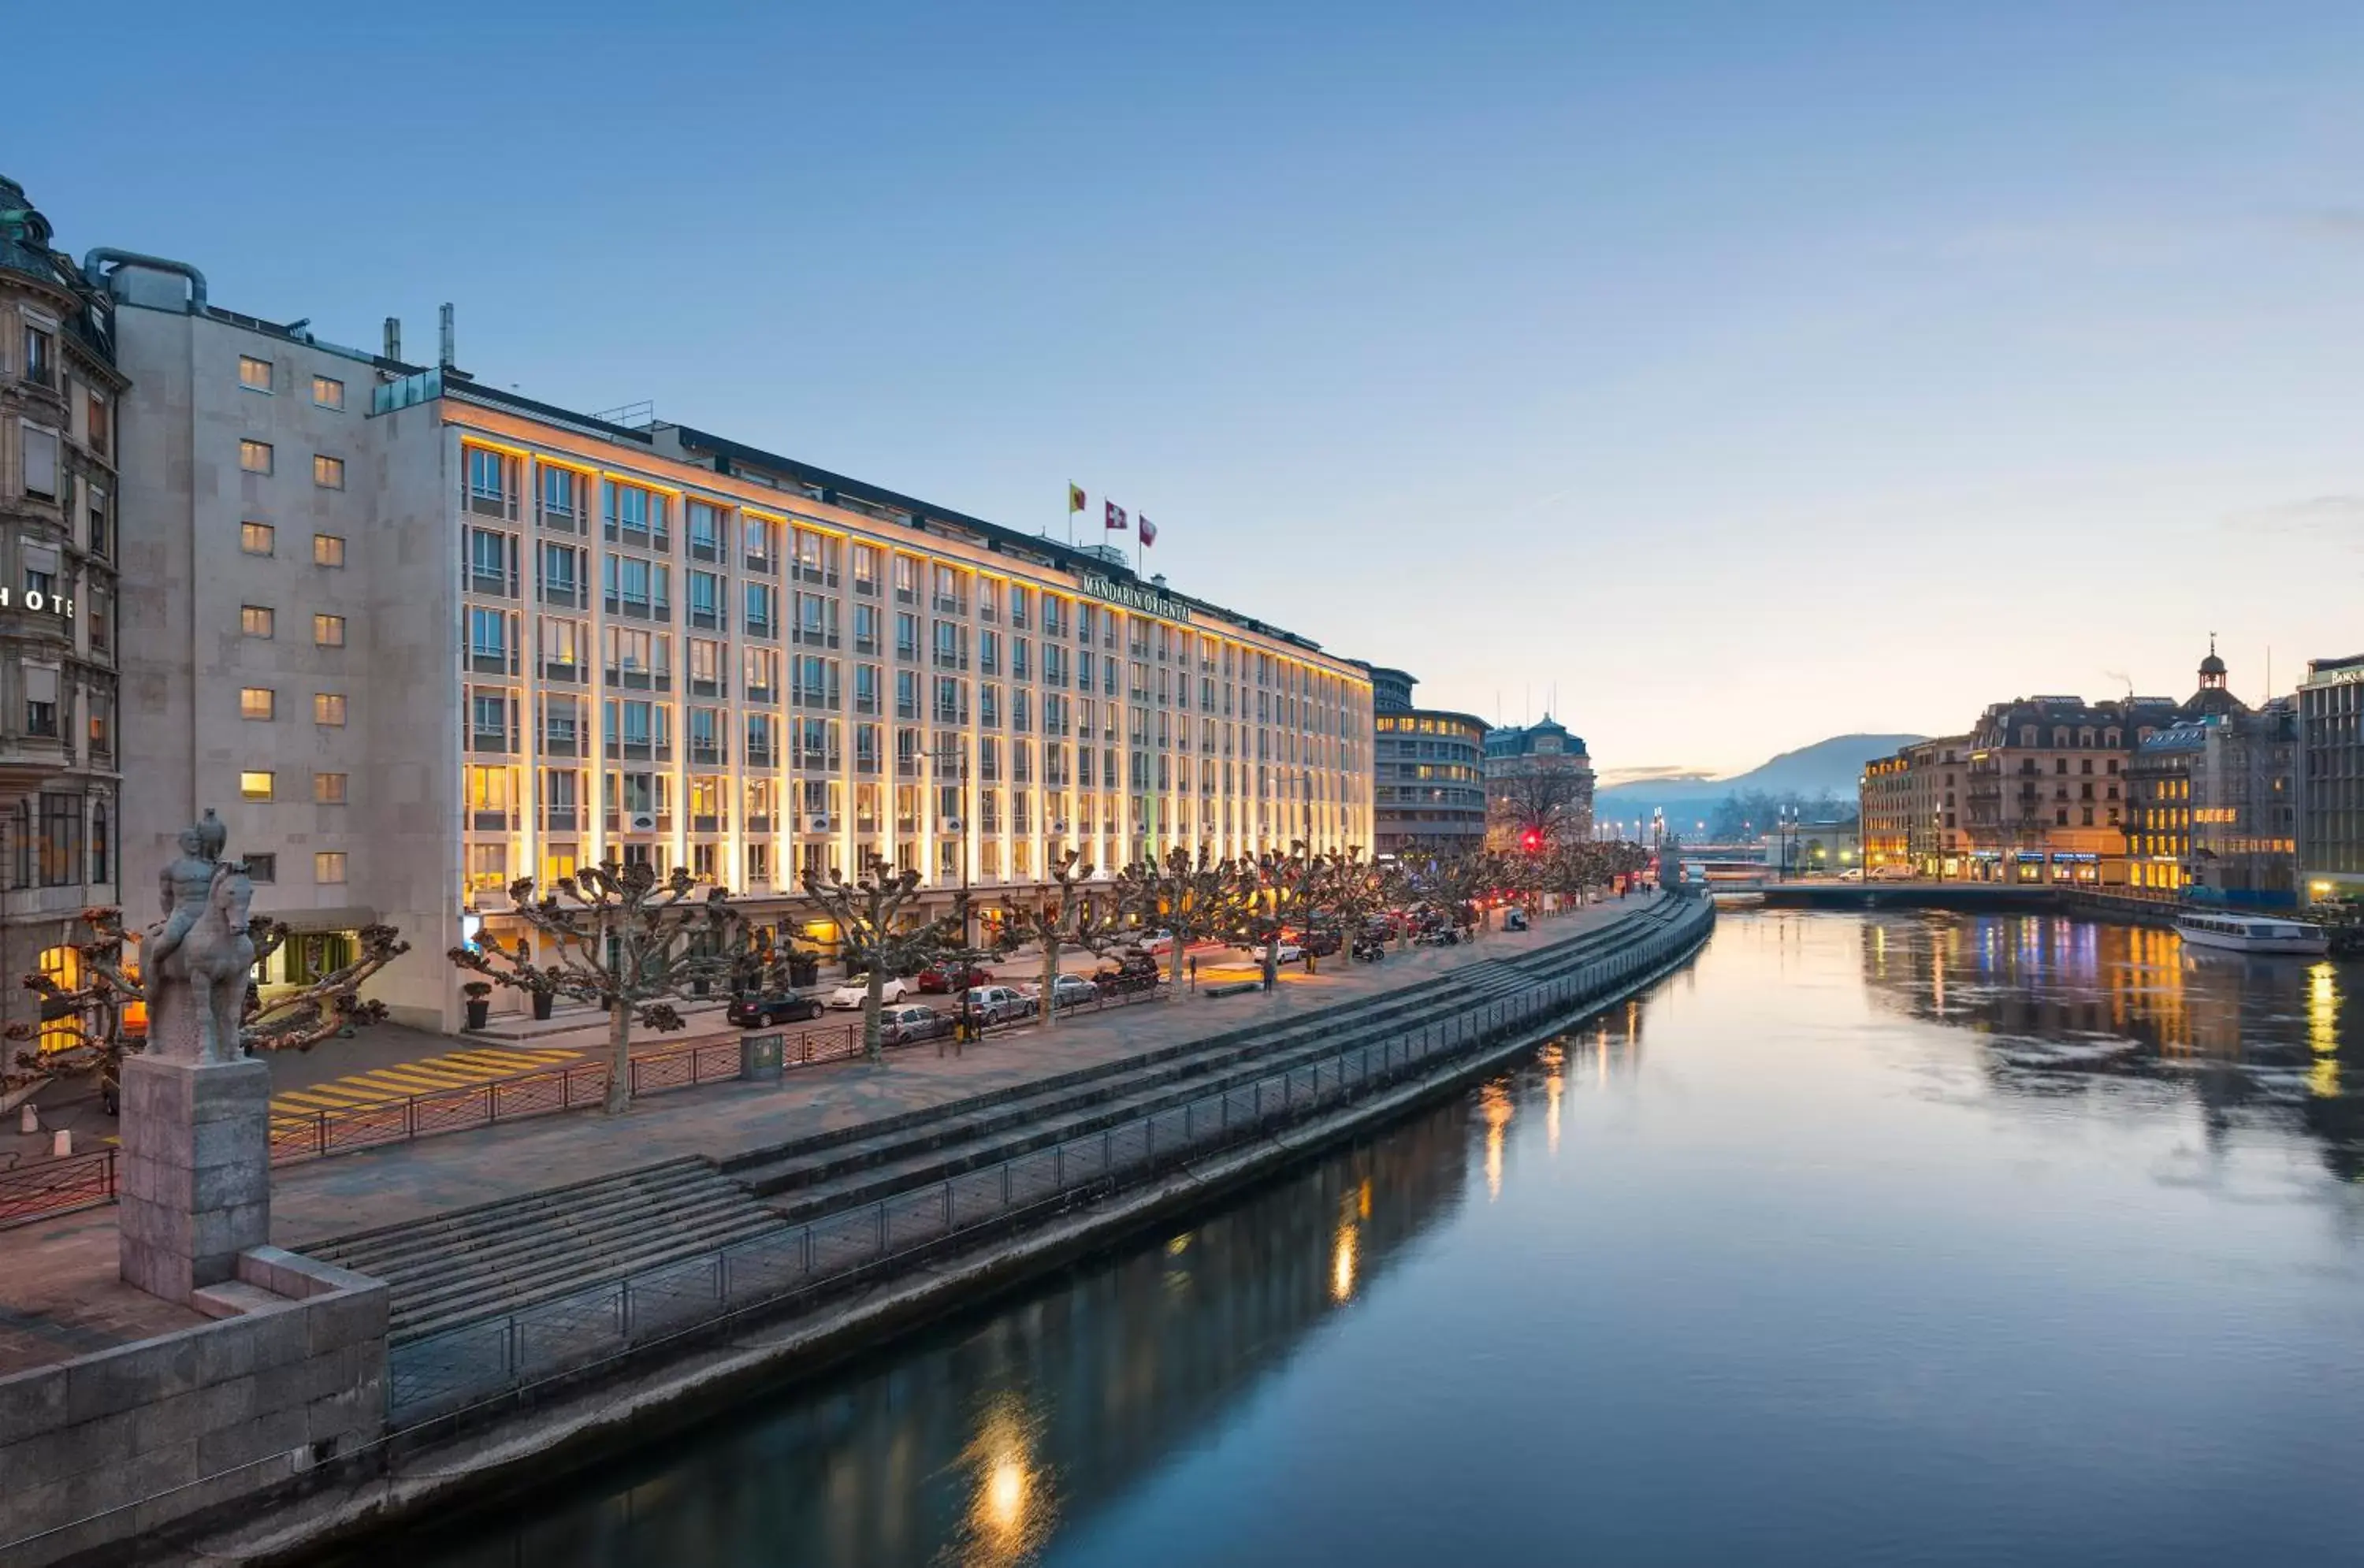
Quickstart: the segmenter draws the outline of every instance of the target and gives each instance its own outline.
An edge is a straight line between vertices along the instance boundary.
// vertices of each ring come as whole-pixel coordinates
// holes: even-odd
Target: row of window
[[[240,439],[239,445],[240,467],[244,472],[259,475],[270,475],[275,473],[275,449],[273,443],[252,439]],[[346,464],[343,459],[317,453],[312,456],[312,477],[317,487],[335,490],[346,489]]]
[[[274,688],[258,686],[240,687],[240,717],[247,720],[268,721],[277,718]],[[329,727],[343,727],[347,721],[347,698],[343,694],[316,693],[313,699],[313,717],[316,724]]]
[[[316,851],[313,856],[314,882],[318,884],[340,885],[347,883],[347,855],[345,851]],[[242,858],[250,881],[259,886],[277,883],[277,854],[273,852],[248,852]]]
[[[273,607],[248,605],[241,607],[241,634],[249,638],[269,639],[276,637],[276,611]],[[317,612],[312,618],[314,646],[324,648],[343,648],[346,644],[346,619],[341,616]]]
[[[241,798],[251,802],[272,802],[278,798],[276,772],[269,770],[242,770],[240,776]],[[312,799],[317,805],[345,805],[348,798],[348,774],[341,773],[315,772],[313,775]]]
[[[275,368],[273,361],[253,356],[240,355],[239,361],[239,380],[242,389],[266,395],[275,395],[274,378]],[[316,374],[310,380],[311,401],[315,406],[340,412],[345,406],[345,384],[340,380]]]
[[[275,557],[277,528],[273,525],[253,520],[240,523],[240,547],[243,553],[260,557]],[[346,563],[346,539],[340,535],[317,532],[313,535],[312,561],[315,565],[341,569]]]

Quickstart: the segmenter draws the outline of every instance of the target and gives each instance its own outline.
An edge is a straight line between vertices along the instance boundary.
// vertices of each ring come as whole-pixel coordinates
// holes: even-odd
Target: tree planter
[[[554,1001],[554,995],[548,992],[535,992],[531,998],[532,1018],[538,1021],[546,1021],[551,1018]]]
[[[466,1021],[465,1027],[471,1030],[481,1030],[487,1028],[490,1004],[488,999],[472,999],[465,1003]]]

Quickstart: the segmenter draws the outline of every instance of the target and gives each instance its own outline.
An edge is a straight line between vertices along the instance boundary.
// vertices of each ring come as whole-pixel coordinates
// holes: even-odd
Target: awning
[[[355,931],[366,926],[380,923],[379,913],[373,906],[347,906],[293,909],[259,909],[251,911],[253,915],[283,923],[296,934]]]

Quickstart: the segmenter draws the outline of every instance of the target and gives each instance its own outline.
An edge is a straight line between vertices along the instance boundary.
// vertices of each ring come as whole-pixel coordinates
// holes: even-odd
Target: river
[[[367,1561],[425,1568],[909,1565],[1603,1563],[2259,1564],[2364,1561],[2364,972],[2354,966],[2193,955],[2169,934],[2031,916],[1757,914],[1729,915],[1693,968],[1547,1047],[1521,1069],[1221,1207],[681,1440],[499,1509],[369,1548]]]

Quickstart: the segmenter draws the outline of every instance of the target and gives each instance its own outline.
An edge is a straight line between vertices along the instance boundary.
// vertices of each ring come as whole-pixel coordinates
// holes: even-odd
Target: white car
[[[1076,974],[1061,973],[1053,988],[1055,1006],[1064,1008],[1098,1000],[1100,994],[1098,985],[1091,980]],[[1041,987],[1028,987],[1024,994],[1039,1011],[1042,1005]]]
[[[1033,999],[1010,985],[993,984],[976,987],[955,997],[955,1008],[972,1008],[979,1023],[990,1025],[1030,1016],[1037,1009]]]
[[[1283,965],[1299,962],[1302,959],[1303,950],[1299,943],[1293,940],[1284,939],[1277,944],[1276,962]],[[1263,962],[1267,948],[1260,943],[1244,948],[1259,963]]]
[[[847,980],[830,992],[823,1005],[831,1009],[859,1009],[864,1006],[868,997],[868,981],[866,975]],[[906,994],[908,984],[903,978],[890,976],[884,980],[881,990],[881,1003],[893,1003],[900,1001]]]
[[[1153,955],[1169,954],[1174,947],[1175,936],[1170,930],[1159,930],[1146,933],[1136,945],[1141,951]]]

